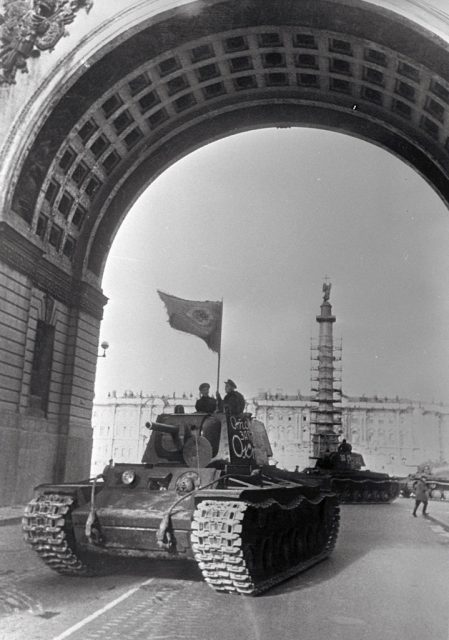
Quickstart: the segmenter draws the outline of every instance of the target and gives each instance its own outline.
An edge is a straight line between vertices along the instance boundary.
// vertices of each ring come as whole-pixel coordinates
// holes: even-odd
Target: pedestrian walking
[[[415,500],[415,504],[413,512],[413,516],[417,518],[417,510],[421,503],[423,504],[422,511],[422,515],[425,516],[427,515],[427,508],[428,504],[429,490],[426,481],[426,476],[422,476],[418,478],[414,484]]]

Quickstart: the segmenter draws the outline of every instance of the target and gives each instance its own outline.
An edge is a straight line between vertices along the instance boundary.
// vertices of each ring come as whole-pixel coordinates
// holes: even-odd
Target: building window
[[[62,234],[62,229],[56,225],[54,223],[50,229],[49,242],[58,252],[61,244]]]
[[[31,375],[30,386],[30,405],[41,410],[46,416],[48,408],[49,392],[52,364],[54,341],[55,327],[39,319],[37,324]]]

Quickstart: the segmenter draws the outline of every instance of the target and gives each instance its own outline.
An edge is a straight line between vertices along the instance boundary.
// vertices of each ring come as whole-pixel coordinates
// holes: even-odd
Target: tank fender
[[[40,495],[58,494],[69,495],[75,498],[77,506],[81,506],[89,502],[91,498],[92,487],[92,483],[88,481],[80,483],[54,484],[43,484],[37,485],[34,489],[35,496]],[[95,496],[102,490],[104,486],[102,482],[97,482],[95,488]]]

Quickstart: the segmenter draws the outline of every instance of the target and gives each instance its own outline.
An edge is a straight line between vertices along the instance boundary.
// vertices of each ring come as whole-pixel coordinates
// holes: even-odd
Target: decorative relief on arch
[[[93,0],[3,0],[3,11],[0,15],[0,85],[15,84],[17,72],[28,73],[27,59],[39,57],[41,51],[52,50],[60,39],[67,34],[66,25],[74,21],[77,12],[83,7],[88,13],[93,5]]]

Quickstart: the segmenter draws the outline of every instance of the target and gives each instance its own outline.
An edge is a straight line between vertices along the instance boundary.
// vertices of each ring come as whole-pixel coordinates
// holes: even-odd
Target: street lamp
[[[103,341],[100,346],[101,346],[101,349],[103,349],[103,353],[97,355],[98,358],[102,357],[106,357],[106,351],[109,347],[109,343],[107,341]]]

